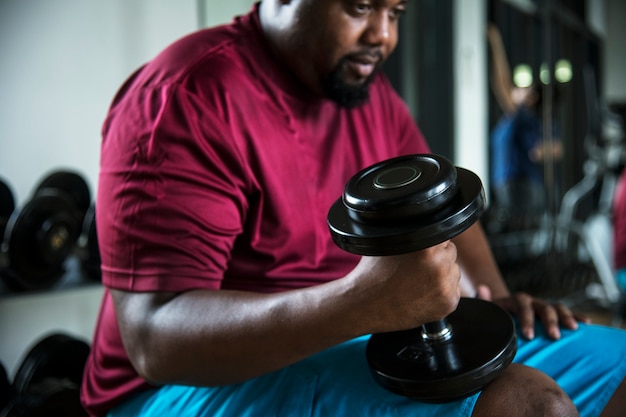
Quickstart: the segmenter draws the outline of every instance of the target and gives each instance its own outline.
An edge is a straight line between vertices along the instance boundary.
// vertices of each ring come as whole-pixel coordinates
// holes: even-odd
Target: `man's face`
[[[382,63],[396,47],[398,36],[398,22],[401,14],[405,11],[407,0],[300,0],[295,13],[289,36],[290,66],[309,87],[346,107],[356,106],[367,99],[369,83]]]

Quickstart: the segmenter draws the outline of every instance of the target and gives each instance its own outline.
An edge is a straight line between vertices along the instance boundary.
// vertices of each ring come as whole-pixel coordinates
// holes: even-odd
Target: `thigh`
[[[110,412],[108,417],[145,416],[175,416],[179,417],[216,416],[343,416],[412,416],[429,417],[442,416],[467,417],[471,416],[478,394],[463,400],[444,404],[430,404],[418,402],[389,392],[378,385],[371,376],[365,357],[365,347],[368,337],[362,337],[331,348],[285,369],[236,385],[212,388],[203,388],[176,386],[167,386],[138,395]]]
[[[542,326],[537,326],[535,339],[528,341],[518,335],[518,352],[514,361],[540,370],[556,380],[559,386],[569,395],[582,417],[587,416],[598,416],[626,375],[626,331],[603,326],[580,324],[578,331],[562,330],[562,338],[555,342],[544,337]]]

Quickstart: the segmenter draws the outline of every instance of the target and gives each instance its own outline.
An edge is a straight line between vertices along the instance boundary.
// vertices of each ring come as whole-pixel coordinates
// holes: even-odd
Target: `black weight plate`
[[[28,393],[14,397],[0,412],[0,417],[89,417],[82,406],[80,400],[80,387],[67,380],[58,380],[49,378],[32,387]]]
[[[15,202],[12,191],[8,184],[0,178],[0,217],[9,217],[15,209]]]
[[[83,261],[83,265],[88,274],[93,277],[100,278],[101,276],[101,270],[100,265],[101,261],[97,237],[96,218],[96,213],[95,204],[92,204],[84,218],[82,230],[85,248]]]
[[[77,386],[81,385],[84,366],[86,362],[90,349],[89,345],[84,341],[63,333],[54,333],[43,337],[32,346],[20,364],[13,381],[13,387],[16,393],[24,395],[41,382],[50,378],[70,381]]]
[[[371,166],[354,175],[347,183],[343,195],[343,202],[347,209],[348,215],[357,221],[367,222],[386,222],[390,219],[397,219],[411,218],[433,212],[448,201],[456,192],[456,169],[450,161],[438,155],[417,154],[402,156],[386,160]]]
[[[7,223],[9,218],[15,209],[15,202],[13,194],[11,189],[8,184],[0,179],[0,242],[1,240]]]
[[[0,363],[0,410],[4,408],[11,398],[12,396],[12,388],[8,376],[6,369],[2,363]]]
[[[5,231],[5,241],[8,245],[9,269],[2,275],[7,278],[10,286],[20,289],[41,289],[48,288],[56,282],[62,273],[62,264],[71,251],[80,233],[80,223],[76,216],[75,209],[62,192],[52,189],[47,189],[41,191],[20,210],[12,215]]]
[[[50,188],[60,190],[68,194],[75,206],[79,210],[81,218],[85,215],[91,204],[91,195],[89,187],[86,181],[81,175],[76,172],[65,170],[58,170],[50,173],[43,178],[35,188],[35,196],[42,190]]]
[[[392,392],[425,402],[445,402],[463,398],[479,391],[504,371],[514,358],[517,349],[514,322],[508,313],[493,303],[476,299],[462,298],[456,310],[446,319],[452,330],[452,336],[448,341],[440,342],[424,341],[421,328],[398,332],[384,333],[372,335],[368,343],[366,351],[367,359],[374,379],[381,385]]]
[[[362,223],[352,219],[341,199],[337,200],[330,209],[328,216],[328,223],[333,240],[341,248],[354,254],[380,256],[407,253],[427,248],[454,237],[472,225],[481,215],[484,210],[486,198],[480,179],[471,171],[461,168],[456,168],[457,174],[457,193],[448,203],[435,212],[412,219],[403,219],[397,222],[381,224],[377,223]]]

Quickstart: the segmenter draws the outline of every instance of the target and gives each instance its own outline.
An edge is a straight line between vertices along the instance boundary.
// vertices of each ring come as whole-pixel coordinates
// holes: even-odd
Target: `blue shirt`
[[[497,124],[491,134],[491,183],[496,186],[514,180],[525,180],[537,183],[543,180],[541,166],[530,159],[530,152],[541,139],[541,120],[536,114],[524,107],[520,107],[514,115],[504,115]]]

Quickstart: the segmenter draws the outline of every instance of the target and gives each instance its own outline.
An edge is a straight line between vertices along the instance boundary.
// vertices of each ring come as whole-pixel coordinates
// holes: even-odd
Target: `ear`
[[[301,0],[262,0],[260,7],[260,16],[262,24],[266,30],[269,30],[286,27],[292,19],[296,9],[300,7]]]
[[[261,9],[272,10],[274,14],[275,13],[282,7],[280,6],[285,6],[289,5],[295,1],[293,0],[261,0]]]

